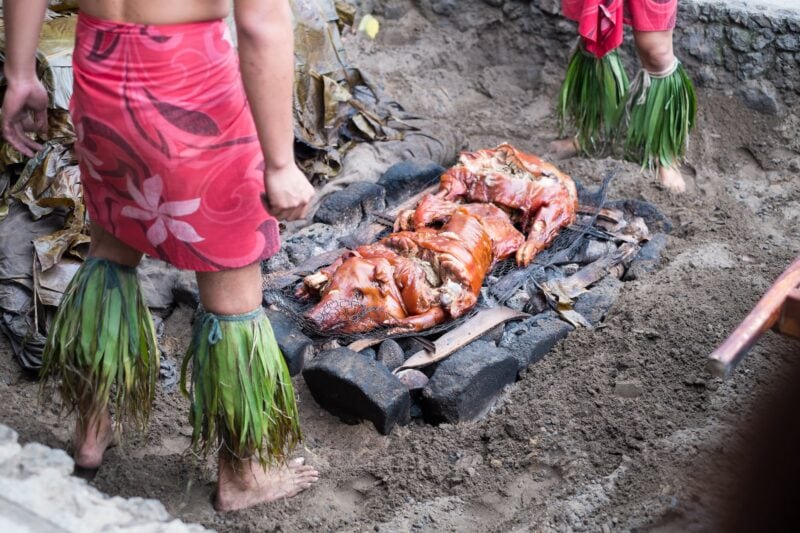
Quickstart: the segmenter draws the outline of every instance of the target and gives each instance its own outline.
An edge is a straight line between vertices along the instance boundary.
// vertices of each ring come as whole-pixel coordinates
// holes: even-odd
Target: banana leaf
[[[324,182],[339,173],[344,154],[358,142],[397,140],[403,139],[403,131],[412,129],[403,124],[400,109],[391,102],[384,101],[373,84],[368,81],[361,71],[349,66],[341,39],[340,24],[351,25],[355,18],[354,10],[346,4],[329,0],[294,0],[292,4],[295,21],[295,97],[294,101],[296,153],[301,167],[318,182]]]
[[[357,12],[357,8],[353,5],[349,3],[338,0],[334,3],[338,19],[337,24],[340,31],[344,31],[346,28],[354,26]]]
[[[64,259],[46,271],[37,273],[35,280],[35,289],[39,301],[45,305],[57,307],[71,280],[79,268],[82,262],[74,259]]]

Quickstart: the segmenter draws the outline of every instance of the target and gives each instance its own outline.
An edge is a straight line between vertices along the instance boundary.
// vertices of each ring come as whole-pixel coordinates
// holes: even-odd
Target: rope
[[[637,94],[639,91],[639,96],[634,105],[644,105],[646,101],[648,91],[652,83],[652,79],[664,79],[674,74],[680,65],[680,61],[676,58],[674,58],[673,64],[668,68],[658,72],[650,72],[643,68],[640,70],[631,86],[631,94]]]
[[[225,322],[241,322],[253,320],[263,314],[263,308],[259,308],[248,313],[232,315],[220,315],[208,312],[204,312],[200,328],[198,328],[198,332],[208,328],[208,341],[210,345],[214,345],[223,339],[223,335],[220,321]]]

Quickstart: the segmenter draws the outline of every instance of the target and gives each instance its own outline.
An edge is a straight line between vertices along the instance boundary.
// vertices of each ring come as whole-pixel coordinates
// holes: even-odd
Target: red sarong
[[[280,246],[278,222],[265,211],[259,196],[264,192],[263,157],[239,72],[238,57],[224,20],[165,26],[152,26],[104,21],[80,13],[74,55],[74,91],[70,108],[77,135],[76,152],[80,165],[84,195],[90,219],[127,244],[151,256],[164,260],[179,268],[200,271],[217,271],[245,266],[273,255]]]
[[[639,31],[665,31],[674,29],[676,22],[678,0],[562,0],[562,11],[565,17],[578,22],[579,34],[583,37],[587,51],[601,57],[621,45],[623,38],[623,24],[627,24]]]

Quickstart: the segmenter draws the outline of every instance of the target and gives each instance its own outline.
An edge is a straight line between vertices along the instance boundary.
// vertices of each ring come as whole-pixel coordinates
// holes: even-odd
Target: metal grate
[[[472,310],[458,318],[420,332],[392,332],[390,327],[379,327],[364,333],[345,333],[334,330],[321,330],[303,314],[319,303],[298,298],[294,294],[301,281],[281,289],[269,290],[264,293],[265,303],[275,306],[295,320],[307,334],[318,340],[337,340],[344,345],[365,338],[394,338],[427,336],[435,336],[453,329],[483,309],[506,303],[519,289],[537,285],[553,275],[559,275],[560,266],[571,262],[585,240],[590,239],[609,239],[605,233],[595,228],[598,211],[605,205],[608,188],[617,171],[607,173],[599,189],[593,196],[590,206],[596,211],[580,224],[575,224],[563,229],[548,248],[539,253],[532,264],[525,268],[518,268],[513,257],[500,261],[486,278],[478,303]],[[348,302],[330,302],[325,311],[344,318],[340,323],[362,319],[371,309],[354,299]]]

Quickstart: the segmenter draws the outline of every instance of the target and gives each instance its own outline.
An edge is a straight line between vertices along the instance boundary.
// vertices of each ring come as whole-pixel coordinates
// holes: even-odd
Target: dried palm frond
[[[195,324],[192,342],[182,365],[181,390],[191,399],[190,422],[193,428],[193,448],[203,454],[221,449],[239,459],[246,459],[254,456],[264,465],[283,462],[301,437],[292,381],[268,319],[260,308],[253,313],[226,316],[207,313]],[[190,359],[192,363],[191,387],[187,390],[187,369]]]
[[[563,138],[569,129],[574,131],[578,149],[587,156],[602,156],[609,150],[614,136],[613,129],[616,125],[619,110],[624,102],[629,86],[629,82],[617,50],[611,52],[600,58],[586,51],[581,43],[576,48],[570,60],[564,81],[560,91],[558,103],[558,117],[560,133]]]
[[[690,130],[694,127],[697,103],[694,87],[683,66],[676,60],[676,65],[665,75],[657,76],[641,71],[632,88],[623,118],[627,123],[627,135],[624,145],[624,153],[626,158],[652,168],[656,166],[670,167],[681,160],[685,154]]]
[[[95,418],[112,404],[120,427],[123,420],[130,420],[137,429],[144,429],[149,418],[159,369],[159,353],[153,321],[140,289],[135,269],[103,259],[90,257],[80,268],[68,286],[49,333],[44,352],[41,372],[44,390],[48,378],[60,378],[59,388],[66,406],[73,408],[80,406],[80,415],[87,419]]]

